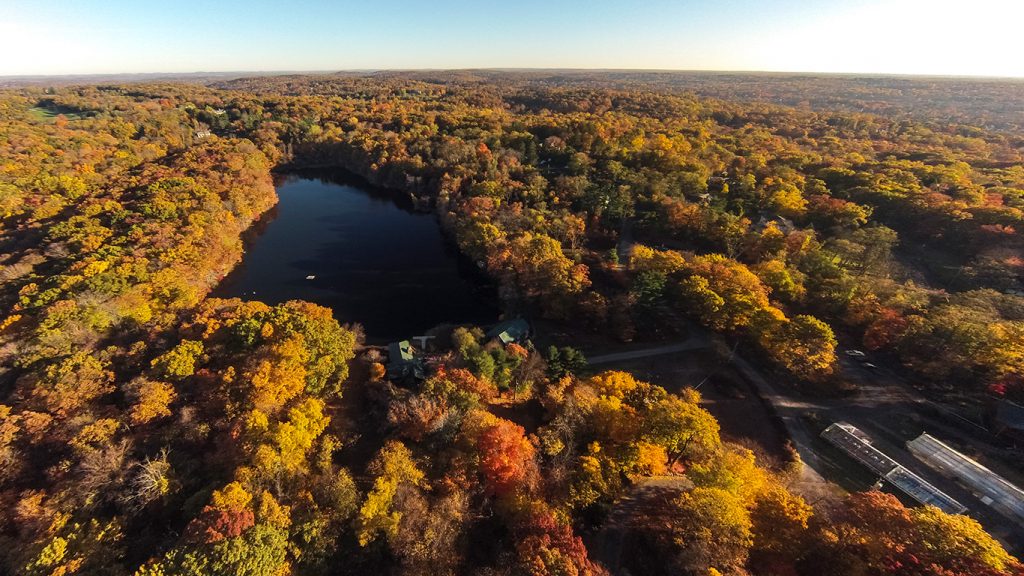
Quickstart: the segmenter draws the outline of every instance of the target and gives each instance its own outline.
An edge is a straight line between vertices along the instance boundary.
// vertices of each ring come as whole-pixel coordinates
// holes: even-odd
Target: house
[[[530,333],[530,327],[528,322],[521,318],[517,318],[512,320],[507,320],[499,323],[490,329],[486,334],[487,340],[496,340],[503,345],[514,343],[522,344],[528,340]]]
[[[785,234],[791,233],[796,230],[796,227],[792,221],[781,216],[777,216],[768,218],[762,215],[753,227],[755,231],[761,232],[772,223],[779,230]]]
[[[726,189],[727,185],[727,178],[724,176],[711,176],[707,182],[707,188],[716,192],[721,192]]]
[[[420,379],[425,377],[424,365],[422,359],[417,356],[416,351],[408,340],[390,343],[388,346],[388,355],[387,374],[388,378],[393,380]]]

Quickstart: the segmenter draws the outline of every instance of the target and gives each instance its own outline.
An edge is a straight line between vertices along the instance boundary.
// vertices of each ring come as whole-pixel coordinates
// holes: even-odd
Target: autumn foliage
[[[536,475],[535,449],[525,437],[522,427],[507,421],[500,421],[481,433],[477,441],[480,458],[480,467],[486,489],[490,493],[497,496],[504,496],[537,480]]]
[[[692,322],[715,331],[793,386],[827,389],[841,370],[837,348],[861,346],[940,396],[975,402],[987,393],[1024,401],[1024,164],[1020,89],[1011,82],[650,74],[427,72],[261,77],[211,83],[149,83],[13,87],[0,94],[0,573],[33,575],[340,574],[603,574],[602,561],[645,574],[1002,576],[1022,573],[1021,565],[972,519],[904,505],[875,491],[811,506],[754,452],[731,443],[688,380],[674,383],[670,391],[622,371],[588,371],[575,342],[538,351],[527,342],[501,343],[475,327],[439,328],[424,381],[390,382],[381,359],[362,347],[361,331],[318,304],[214,298],[210,293],[242,259],[244,233],[277,203],[271,170],[330,165],[431,209],[468,266],[490,279],[504,311],[543,321],[547,331],[649,340],[678,337]],[[594,542],[621,528],[622,505],[654,478],[670,492],[630,523],[620,558]]]

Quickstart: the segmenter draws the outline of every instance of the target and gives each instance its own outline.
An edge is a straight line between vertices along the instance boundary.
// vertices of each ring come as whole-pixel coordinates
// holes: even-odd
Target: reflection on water
[[[416,335],[442,322],[492,323],[498,316],[495,293],[443,237],[434,215],[419,213],[392,195],[336,174],[305,173],[283,176],[277,184],[279,206],[254,228],[242,264],[214,291],[215,296],[254,299],[273,304],[298,298],[332,308],[338,321],[362,323],[371,343]]]

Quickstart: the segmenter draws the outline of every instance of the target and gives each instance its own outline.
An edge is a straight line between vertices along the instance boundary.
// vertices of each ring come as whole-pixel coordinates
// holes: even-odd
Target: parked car
[[[865,358],[866,354],[862,351],[853,349],[849,349],[845,351],[845,355],[855,358]]]

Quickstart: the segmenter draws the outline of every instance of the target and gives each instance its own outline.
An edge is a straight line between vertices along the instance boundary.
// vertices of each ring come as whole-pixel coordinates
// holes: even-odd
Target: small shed
[[[422,379],[425,373],[422,360],[416,355],[416,351],[408,340],[398,341],[388,344],[388,355],[387,376],[391,379],[396,379],[398,380],[412,378]]]
[[[487,340],[496,340],[503,345],[507,345],[511,343],[523,343],[529,338],[530,332],[530,327],[528,322],[521,318],[511,320],[503,321],[491,328],[486,334]]]

